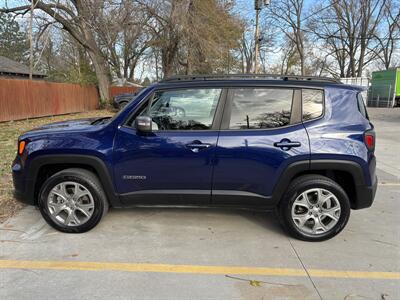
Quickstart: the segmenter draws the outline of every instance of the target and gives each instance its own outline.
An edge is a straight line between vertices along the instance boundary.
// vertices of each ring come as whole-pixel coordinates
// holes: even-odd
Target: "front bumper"
[[[32,188],[33,184],[32,185],[33,181],[27,177],[27,173],[23,166],[21,159],[18,156],[14,161],[12,165],[12,173],[14,188],[14,197],[19,201],[29,205],[35,205],[34,192]]]
[[[24,203],[25,204],[31,205],[35,205],[34,201],[33,201],[27,196],[25,192],[15,189],[14,190],[14,198],[20,202]]]

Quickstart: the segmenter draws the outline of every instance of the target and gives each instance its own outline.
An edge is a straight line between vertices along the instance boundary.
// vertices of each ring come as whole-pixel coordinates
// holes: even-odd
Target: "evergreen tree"
[[[10,14],[4,13],[0,13],[0,56],[4,56],[6,57],[22,63],[27,60],[27,56],[29,49],[29,44],[26,33],[22,31],[17,21]]]

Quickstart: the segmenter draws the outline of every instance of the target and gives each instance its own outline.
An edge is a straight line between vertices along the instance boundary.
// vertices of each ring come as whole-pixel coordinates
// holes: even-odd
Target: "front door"
[[[307,133],[301,121],[301,91],[297,89],[281,87],[261,88],[248,88],[235,88],[229,90],[216,152],[216,164],[214,168],[212,198],[213,204],[246,205],[260,205],[269,206],[274,187],[286,166],[293,162],[300,160],[308,161],[309,157],[309,145]]]
[[[116,188],[125,204],[210,204],[212,171],[218,134],[216,112],[222,108],[218,105],[222,94],[222,89],[216,88],[190,88],[188,89],[168,89],[155,91],[146,104],[135,113],[132,118],[139,115],[149,115],[153,121],[151,133],[142,133],[135,130],[133,120],[129,120],[125,125],[120,127],[117,134],[114,149],[115,168],[114,172]]]

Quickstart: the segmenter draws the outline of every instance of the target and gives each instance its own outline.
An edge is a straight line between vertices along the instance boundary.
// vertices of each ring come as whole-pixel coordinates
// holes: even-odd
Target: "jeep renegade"
[[[326,240],[338,234],[348,222],[350,210],[371,207],[377,186],[375,171],[375,134],[362,99],[360,87],[349,86],[328,78],[262,75],[175,76],[145,88],[126,107],[111,118],[58,122],[22,134],[18,140],[18,152],[12,167],[16,197],[26,203],[38,206],[44,219],[53,227],[63,232],[76,233],[88,231],[97,225],[110,207],[128,207],[142,205],[175,205],[233,207],[260,209],[275,209],[284,227],[294,237],[310,241]]]

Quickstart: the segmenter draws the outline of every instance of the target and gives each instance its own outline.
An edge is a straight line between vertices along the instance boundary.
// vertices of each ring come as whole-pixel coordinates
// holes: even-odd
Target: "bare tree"
[[[279,0],[277,1],[272,1],[270,6],[268,10],[269,12],[266,18],[271,17],[275,21],[274,24],[277,28],[280,28],[288,40],[294,45],[299,58],[300,68],[301,75],[305,75],[305,70],[304,39],[305,39],[304,35],[303,24],[302,20],[304,12],[304,0]]]
[[[377,47],[372,47],[368,49],[372,51],[376,54],[377,59],[382,63],[385,69],[388,69],[392,66],[394,51],[399,48],[400,28],[400,7],[399,3],[391,0],[388,0],[386,3],[383,14],[382,21],[380,26],[381,28],[378,32],[374,34],[374,38],[377,42]]]
[[[98,13],[98,18],[93,21],[97,23],[97,37],[105,57],[110,65],[112,73],[117,77],[133,80],[136,66],[137,66],[145,51],[149,48],[150,36],[143,25],[147,23],[149,19],[147,15],[141,10],[139,5],[130,1],[123,1],[109,7],[104,11]]]
[[[145,25],[152,36],[151,46],[159,51],[161,58],[162,70],[164,74],[164,77],[170,76],[173,72],[179,45],[182,35],[182,19],[187,11],[187,1],[183,0],[158,0],[154,1],[146,0],[135,0],[140,6],[142,10],[146,11],[149,17],[149,21]]]
[[[284,40],[284,44],[281,48],[280,74],[284,75],[293,74],[295,73],[295,68],[298,64],[299,66],[300,58],[300,57],[295,44],[295,40],[287,37]]]
[[[309,28],[315,35],[322,44],[324,48],[328,50],[337,63],[341,77],[350,77],[361,76],[365,66],[375,59],[375,53],[370,50],[376,36],[376,33],[382,17],[385,5],[387,0],[330,0],[327,2],[318,3],[313,9],[320,13],[314,13],[308,24]],[[325,10],[320,8],[328,3]]]
[[[252,34],[248,34],[250,33],[246,31],[242,34],[241,42],[239,50],[240,50],[241,58],[242,73],[244,73],[249,74],[251,71],[254,59],[254,39]]]
[[[150,46],[160,54],[162,69],[165,78],[175,72],[189,74],[198,73],[221,72],[232,67],[236,61],[230,50],[239,48],[239,41],[241,34],[241,21],[231,13],[233,1],[217,0],[160,0],[156,1],[144,0],[136,0],[149,15],[150,20],[146,25],[153,38]]]

